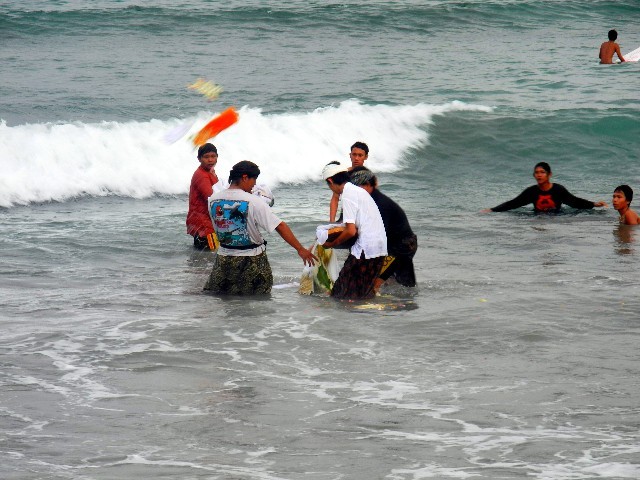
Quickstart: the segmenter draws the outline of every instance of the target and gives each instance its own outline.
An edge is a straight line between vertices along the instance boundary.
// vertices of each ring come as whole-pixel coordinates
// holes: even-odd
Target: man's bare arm
[[[338,208],[340,195],[334,192],[331,199],[330,204],[330,210],[329,221],[330,223],[334,223],[335,221]]]
[[[332,241],[328,241],[323,244],[323,247],[328,248],[332,248],[336,245],[339,245],[344,242],[351,238],[357,234],[357,229],[354,223],[346,223],[345,229],[339,234],[337,238]]]

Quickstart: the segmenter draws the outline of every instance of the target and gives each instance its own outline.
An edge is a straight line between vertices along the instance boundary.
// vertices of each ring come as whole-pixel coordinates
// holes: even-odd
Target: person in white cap
[[[336,238],[323,244],[324,248],[331,248],[344,242],[357,235],[356,239],[333,287],[331,294],[334,298],[355,299],[369,298],[375,295],[374,282],[381,270],[387,251],[387,238],[383,221],[377,206],[369,194],[363,189],[352,184],[347,169],[338,162],[331,162],[324,167],[322,175],[332,192],[341,195],[343,210],[343,220],[346,229]]]

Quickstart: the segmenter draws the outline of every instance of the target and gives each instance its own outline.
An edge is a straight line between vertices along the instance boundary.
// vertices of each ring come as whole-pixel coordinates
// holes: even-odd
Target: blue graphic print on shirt
[[[241,247],[249,246],[253,244],[247,228],[247,217],[249,205],[249,201],[228,200],[220,199],[211,203],[211,214],[215,231],[222,246]]]

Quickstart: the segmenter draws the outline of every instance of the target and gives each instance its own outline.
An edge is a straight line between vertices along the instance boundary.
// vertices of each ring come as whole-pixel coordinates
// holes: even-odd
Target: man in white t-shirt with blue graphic
[[[387,238],[383,221],[377,206],[369,194],[365,190],[350,183],[348,170],[338,162],[331,162],[323,168],[323,177],[332,191],[341,196],[343,213],[344,231],[336,238],[323,244],[324,248],[331,248],[344,242],[357,235],[356,239],[333,287],[331,295],[336,298],[355,299],[369,298],[375,295],[374,283],[382,267],[387,251]]]
[[[242,161],[233,166],[230,172],[228,189],[215,193],[209,199],[209,210],[215,232],[220,243],[212,272],[204,289],[218,294],[249,295],[270,293],[273,283],[272,271],[266,255],[266,242],[260,233],[260,229],[270,232],[275,231],[295,249],[305,264],[312,266],[317,258],[308,250],[302,246],[286,223],[277,217],[266,202],[257,195],[251,193],[261,172],[255,163],[248,161]]]

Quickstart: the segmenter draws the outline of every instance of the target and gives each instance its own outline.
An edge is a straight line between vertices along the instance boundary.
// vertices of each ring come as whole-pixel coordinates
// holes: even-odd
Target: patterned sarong
[[[217,255],[210,277],[205,285],[204,290],[217,294],[240,295],[247,295],[270,294],[273,283],[273,274],[266,253],[266,251],[256,256],[229,256]]]
[[[363,253],[360,260],[350,254],[345,262],[333,287],[331,295],[336,298],[345,299],[364,299],[373,297],[375,294],[374,289],[374,282],[380,271],[385,257],[378,257],[370,259],[365,259]]]

